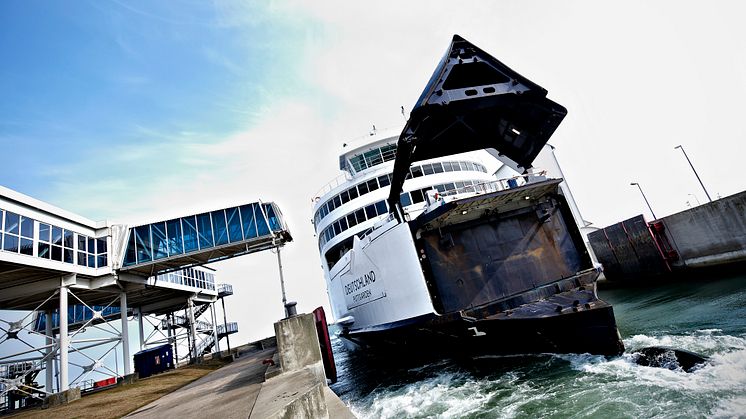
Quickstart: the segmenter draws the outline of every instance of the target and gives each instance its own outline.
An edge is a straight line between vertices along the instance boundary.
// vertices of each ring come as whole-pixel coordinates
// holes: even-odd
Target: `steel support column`
[[[188,298],[188,315],[190,326],[191,336],[190,341],[191,345],[190,352],[194,361],[196,361],[198,356],[197,352],[196,339],[196,332],[194,312],[193,306],[194,306],[192,298]]]
[[[49,393],[53,393],[54,374],[53,367],[55,358],[52,354],[55,350],[55,346],[51,346],[54,342],[52,311],[51,309],[45,309],[45,325],[46,345],[49,345],[46,351],[45,372],[45,390]]]
[[[62,392],[69,389],[68,372],[69,339],[68,332],[68,288],[63,285],[60,287],[59,302],[59,356],[60,360],[59,369],[60,376],[59,380],[59,391]]]
[[[140,350],[143,350],[145,347],[145,340],[144,333],[143,318],[142,309],[138,307],[138,320],[139,334]]]
[[[211,316],[212,320],[212,324],[213,334],[215,346],[215,350],[218,354],[219,355],[220,354],[219,337],[217,332],[217,328],[215,311],[214,302],[210,304]]]
[[[166,314],[168,329],[169,344],[173,344],[174,358],[174,363],[175,367],[178,367],[178,342],[176,336],[175,330],[172,330],[174,326],[174,317],[173,313]],[[173,340],[171,339],[173,335]]]
[[[120,306],[121,328],[122,351],[124,375],[131,375],[129,347],[128,329],[127,306],[127,297],[126,292],[120,292]]]
[[[231,350],[230,346],[229,335],[227,332],[227,319],[224,301],[224,297],[221,297],[221,302],[223,310],[224,320],[224,327],[226,331],[226,339],[227,343],[228,355],[230,355]]]

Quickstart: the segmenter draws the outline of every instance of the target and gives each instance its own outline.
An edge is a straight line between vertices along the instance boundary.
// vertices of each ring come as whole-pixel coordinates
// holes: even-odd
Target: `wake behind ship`
[[[417,102],[399,138],[381,136],[340,156],[340,166],[347,176],[316,199],[314,220],[331,306],[348,344],[363,348],[443,352],[458,356],[472,356],[529,353],[584,353],[615,355],[624,351],[611,306],[596,296],[596,281],[599,274],[587,251],[563,181],[531,166],[549,152],[546,143],[566,114],[565,108],[545,97],[548,92],[457,35]]]

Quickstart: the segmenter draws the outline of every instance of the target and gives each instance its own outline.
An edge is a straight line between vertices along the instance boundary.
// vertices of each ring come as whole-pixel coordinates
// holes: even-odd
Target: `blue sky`
[[[0,142],[13,148],[13,158],[4,158],[3,184],[44,200],[59,198],[49,185],[67,185],[128,179],[135,185],[144,185],[161,171],[184,171],[182,145],[214,142],[255,125],[260,111],[272,96],[307,94],[310,89],[301,83],[297,62],[306,32],[314,25],[308,20],[302,26],[258,6],[227,2],[219,8],[208,2],[122,2],[117,1],[17,2],[0,4],[0,93]],[[104,212],[85,215],[97,219],[111,216]],[[120,183],[120,193],[131,189]]]
[[[401,105],[410,110],[454,33],[461,35],[549,91],[549,97],[567,108],[569,113],[551,140],[584,218],[601,227],[648,211],[638,191],[629,182],[640,182],[658,217],[680,211],[705,197],[684,158],[674,146],[682,143],[714,198],[746,190],[746,178],[741,173],[746,125],[742,124],[746,91],[746,7],[743,2],[659,1],[600,2],[591,0],[549,1],[502,0],[497,2],[416,0],[363,3],[340,0],[247,2],[85,0],[77,1],[0,1],[0,184],[95,220],[129,223],[148,222],[257,200],[274,201],[282,208],[295,239],[282,253],[289,298],[304,312],[328,304],[311,219],[313,194],[338,174],[338,157],[342,143],[367,134],[371,127],[402,127]],[[218,280],[233,283],[236,297],[227,301],[229,316],[252,326],[242,328],[238,339],[259,338],[272,333],[271,323],[282,315],[275,255],[263,253],[219,263]]]

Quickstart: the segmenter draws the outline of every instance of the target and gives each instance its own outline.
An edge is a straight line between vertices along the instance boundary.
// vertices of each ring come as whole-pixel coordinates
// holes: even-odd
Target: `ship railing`
[[[546,179],[546,169],[538,172],[514,176],[507,178],[502,178],[497,180],[484,182],[471,185],[460,188],[450,189],[438,194],[443,197],[465,194],[479,194],[490,193],[513,188],[526,184],[544,180]]]
[[[324,195],[328,193],[335,188],[349,181],[349,177],[344,173],[337,176],[326,184],[318,191],[316,193],[312,199],[312,204],[318,202]]]

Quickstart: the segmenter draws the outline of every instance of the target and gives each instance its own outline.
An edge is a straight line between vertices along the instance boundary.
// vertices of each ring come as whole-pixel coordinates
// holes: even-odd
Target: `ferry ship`
[[[596,281],[600,271],[593,264],[578,225],[579,214],[547,141],[567,112],[562,106],[546,98],[547,91],[512,70],[471,43],[456,35],[399,135],[374,131],[364,144],[346,145],[338,161],[343,175],[316,194],[312,217],[332,310],[347,346],[387,350],[441,352],[470,357],[528,353],[584,353],[616,355],[624,351],[611,306],[596,296]],[[532,166],[533,161],[547,163],[547,169]]]

